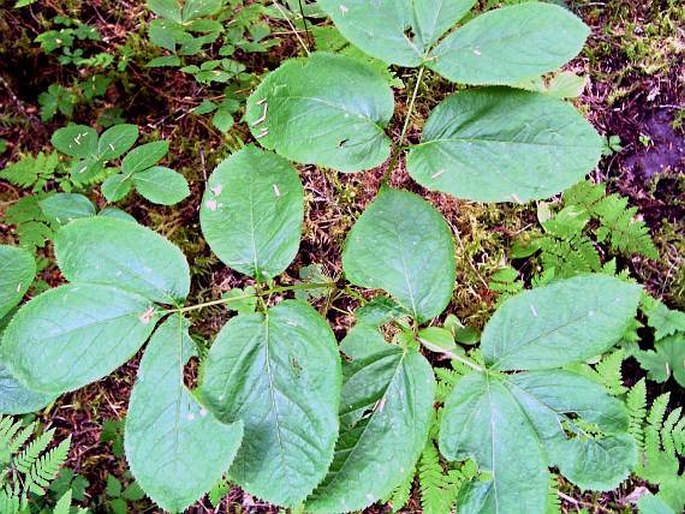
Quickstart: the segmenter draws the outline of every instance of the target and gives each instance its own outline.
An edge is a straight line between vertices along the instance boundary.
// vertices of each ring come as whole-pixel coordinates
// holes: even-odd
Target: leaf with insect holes
[[[101,134],[98,143],[98,153],[101,159],[106,160],[110,160],[118,158],[131,148],[135,143],[138,138],[139,133],[137,125],[127,124],[120,124],[112,127]]]
[[[112,286],[91,284],[68,284],[46,291],[22,307],[13,318],[3,335],[0,357],[14,377],[33,390],[55,395],[80,388],[109,374],[133,356],[152,332],[160,314],[150,300],[138,295]]]
[[[304,192],[297,172],[287,160],[273,153],[264,151],[252,146],[247,146],[219,164],[210,177],[200,211],[200,218],[203,235],[212,249],[223,262],[240,272],[262,280],[271,278],[283,272],[293,260],[298,250],[304,215]]]
[[[433,412],[435,381],[430,365],[416,350],[407,350],[385,343],[374,342],[366,354],[344,364],[344,378],[340,414],[341,431],[332,465],[326,478],[306,503],[306,512],[324,513],[358,511],[387,496],[411,473],[424,447]]]
[[[169,146],[167,141],[157,141],[138,146],[126,155],[122,161],[121,169],[124,174],[133,174],[148,169],[156,164],[167,154]]]
[[[586,25],[566,8],[540,2],[532,2],[492,10],[480,15],[448,35],[432,50],[426,61],[427,66],[449,80],[457,83],[479,85],[514,85],[523,80],[553,71],[569,61],[579,53],[590,31]]]
[[[52,145],[59,151],[69,156],[84,159],[97,155],[98,145],[98,136],[96,131],[92,127],[80,125],[71,125],[61,128],[55,131],[51,138]]]
[[[628,433],[628,412],[622,402],[610,396],[603,386],[580,374],[557,368],[579,362],[605,351],[619,339],[635,316],[641,292],[638,287],[611,276],[598,274],[577,276],[513,296],[499,308],[485,327],[481,344],[486,369],[473,371],[459,381],[446,401],[441,423],[439,442],[441,452],[449,461],[473,458],[490,479],[471,482],[461,494],[460,509],[466,512],[501,513],[544,513],[549,482],[548,467],[557,467],[563,475],[581,488],[611,490],[627,477],[635,464],[637,455],[635,441]]]
[[[28,251],[23,248],[7,245],[0,245],[0,318],[4,317],[12,308],[19,304],[35,277],[36,271],[36,265],[33,255]]]
[[[127,460],[133,475],[148,496],[164,509],[171,512],[182,512],[207,492],[228,470],[242,442],[243,432],[242,422],[226,425],[220,422],[203,407],[183,383],[183,368],[190,358],[196,356],[195,344],[188,335],[189,323],[179,315],[172,315],[156,331],[147,347],[138,371],[138,377],[132,392],[126,421],[124,440]]]
[[[173,205],[178,203],[190,195],[190,190],[187,182],[184,176],[177,172],[169,168],[161,166],[154,166],[144,171],[133,174],[133,182],[138,193],[151,202],[162,205]]]
[[[90,218],[76,220],[61,229],[55,237],[55,252],[58,264],[65,277],[72,282],[83,282],[113,285],[142,295],[156,302],[174,305],[188,295],[190,284],[190,276],[188,264],[182,252],[166,239],[150,229],[126,220],[98,216]]]
[[[491,368],[504,371],[522,369],[549,369],[584,360],[603,353],[619,340],[635,316],[641,295],[641,289],[637,286],[608,275],[598,274],[589,274],[555,282],[550,285],[522,293],[508,299],[494,314],[482,333],[481,347],[485,361]]]
[[[80,218],[95,216],[96,213],[94,204],[85,196],[81,194],[69,193],[57,193],[39,201],[40,207],[43,213],[50,222],[59,225],[65,225],[74,220]]]
[[[424,128],[420,144],[411,148],[407,160],[408,173],[424,187],[449,193],[459,198],[488,202],[524,202],[529,200],[546,198],[573,185],[598,163],[601,153],[601,139],[591,125],[570,105],[543,94],[499,88],[489,88],[459,92],[450,96],[438,105],[431,114]]]
[[[13,415],[34,412],[43,408],[55,399],[55,395],[36,392],[29,389],[21,382],[14,377],[3,363],[0,361],[0,414],[9,414]]]
[[[622,402],[610,396],[603,387],[589,379],[569,371],[545,370],[508,375],[493,374],[474,371],[459,381],[447,399],[440,429],[439,440],[441,453],[449,460],[474,459],[482,471],[491,475],[489,480],[472,482],[462,493],[460,512],[544,514],[549,480],[548,467],[555,466],[574,483],[584,488],[603,490],[614,488],[627,477],[636,460],[635,440],[627,433],[628,413]],[[584,423],[594,423],[603,434],[598,436],[587,436]]]
[[[422,322],[439,315],[447,305],[451,297],[455,279],[454,247],[450,228],[437,210],[425,200],[410,192],[390,189],[383,189],[354,225],[348,236],[343,253],[343,267],[348,280],[358,286],[376,289],[383,289],[389,293],[416,318]]]
[[[228,322],[216,338],[205,361],[201,388],[202,396],[210,410],[223,422],[244,421],[244,441],[230,471],[231,478],[249,493],[270,502],[285,506],[299,505],[322,480],[331,461],[338,432],[338,412],[341,382],[340,359],[335,338],[325,320],[309,305],[298,300],[287,300],[261,314],[239,315]]]
[[[464,17],[476,2],[475,0],[377,0],[373,2],[366,0],[318,0],[318,4],[333,20],[336,26],[347,39],[367,53],[390,64],[412,67],[419,66],[432,46],[455,24]]]
[[[348,172],[371,168],[380,165],[389,157],[391,142],[384,130],[393,114],[394,104],[392,91],[376,70],[359,60],[340,55],[324,53],[314,53],[308,58],[290,59],[268,75],[248,100],[246,119],[254,136],[265,148],[274,150],[282,156],[303,164],[316,164]]]

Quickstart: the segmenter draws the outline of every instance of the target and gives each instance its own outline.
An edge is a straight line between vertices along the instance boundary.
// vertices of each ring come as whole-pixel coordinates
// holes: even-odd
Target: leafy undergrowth
[[[606,137],[606,155],[591,178],[607,183],[608,193],[583,183],[575,191],[536,205],[471,203],[422,188],[408,176],[404,159],[358,174],[342,174],[310,165],[300,167],[306,202],[305,221],[299,253],[280,280],[284,287],[302,282],[301,269],[314,264],[315,276],[338,279],[343,273],[341,249],[349,231],[384,182],[418,193],[437,207],[456,236],[456,291],[440,322],[456,319],[463,337],[480,332],[502,301],[525,287],[584,271],[624,270],[646,286],[650,293],[675,309],[685,309],[683,116],[683,36],[684,10],[676,0],[643,3],[620,0],[599,8],[595,2],[573,2],[573,8],[593,29],[587,48],[566,70],[589,77],[577,103]],[[308,48],[336,49],[340,38],[324,30],[332,25],[312,15],[303,24],[297,2],[229,2],[239,19],[232,41],[208,41],[199,54],[185,56],[179,66],[149,67],[150,61],[170,55],[150,41],[149,26],[154,17],[143,2],[39,1],[18,10],[0,0],[0,103],[7,107],[0,115],[0,169],[34,155],[20,169],[0,180],[0,243],[20,243],[36,250],[40,277],[29,295],[66,282],[55,264],[51,240],[58,226],[36,204],[46,193],[78,187],[50,156],[52,133],[70,121],[102,130],[123,121],[140,127],[140,144],[164,140],[170,145],[160,164],[182,174],[190,186],[186,200],[172,207],[153,205],[130,193],[116,205],[173,242],[188,256],[193,283],[188,299],[197,304],[255,285],[255,280],[226,267],[211,252],[199,229],[198,210],[208,177],[217,164],[252,138],[247,123],[241,123],[245,100],[260,81],[260,75]],[[123,424],[140,359],[139,355],[106,379],[63,397],[38,416],[43,426],[72,441],[67,467],[89,483],[78,504],[108,512],[149,512],[156,508],[136,490],[122,451]],[[561,494],[551,494],[550,504],[570,512],[631,512],[642,493],[655,492],[673,466],[671,437],[659,435],[659,408],[676,413],[685,396],[668,370],[669,346],[653,333],[647,312],[633,346],[623,349],[633,355],[623,364],[622,385],[614,384],[617,396],[627,394],[620,386],[640,387],[648,369],[648,400],[638,401],[637,411],[653,404],[651,414],[635,414],[630,422],[650,461],[660,460],[661,468],[647,467],[615,491],[585,494],[562,477],[555,478]],[[477,472],[468,463],[452,469],[439,459],[435,420],[430,440],[423,451],[413,480],[407,480],[385,507],[370,507],[367,512],[386,511],[406,500],[405,512],[443,512],[446,499]],[[386,78],[395,88],[397,108],[387,131],[396,139],[417,143],[429,113],[454,87],[427,70],[406,130],[403,124],[416,75],[400,67]],[[314,306],[326,316],[339,341],[355,322],[354,312],[372,293],[356,287],[353,295],[314,298]],[[222,485],[189,512],[213,512],[212,501],[227,492],[218,511],[278,512],[234,486]],[[223,305],[188,313],[203,358],[215,334],[233,314]],[[441,383],[456,384],[448,357],[430,354]],[[235,61],[204,70],[190,67],[221,60],[225,44],[233,45]],[[110,204],[100,188],[86,190],[98,211]],[[186,368],[186,384],[196,384],[197,359]],[[480,2],[483,9],[516,2]]]

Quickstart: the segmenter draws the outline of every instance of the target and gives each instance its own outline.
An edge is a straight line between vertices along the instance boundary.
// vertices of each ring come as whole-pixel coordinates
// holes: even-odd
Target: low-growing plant
[[[70,439],[66,439],[52,449],[48,449],[54,437],[54,429],[36,435],[37,423],[33,422],[26,424],[8,417],[0,416],[0,511],[4,514],[20,514],[38,512],[34,507],[40,498],[45,496],[49,487],[66,461],[70,445]],[[53,514],[69,514],[71,510],[72,492],[68,489],[55,504]],[[86,512],[82,509],[77,509],[78,514]]]

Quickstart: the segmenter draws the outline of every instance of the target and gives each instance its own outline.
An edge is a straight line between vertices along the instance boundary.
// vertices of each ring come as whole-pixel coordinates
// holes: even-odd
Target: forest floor
[[[0,169],[23,154],[39,152],[50,146],[50,134],[68,121],[61,115],[42,122],[38,97],[53,83],[68,85],[78,79],[78,68],[59,64],[54,55],[45,53],[34,41],[59,14],[96,26],[103,39],[90,43],[99,50],[121,57],[124,46],[129,53],[126,69],[117,73],[101,98],[75,106],[71,121],[94,126],[113,114],[140,126],[142,132],[170,141],[168,165],[188,178],[193,194],[181,204],[167,209],[129,199],[120,206],[179,245],[188,257],[193,277],[192,300],[213,300],[231,288],[249,285],[249,280],[226,268],[211,254],[199,231],[198,209],[206,178],[214,166],[251,137],[245,125],[238,122],[227,137],[210,125],[207,118],[190,113],[202,100],[220,94],[222,88],[199,85],[191,76],[172,68],[147,68],[143,65],[157,53],[147,40],[148,13],[144,3],[132,0],[45,0],[23,9],[13,9],[14,1],[0,0],[0,136],[6,147],[0,154]],[[592,176],[629,198],[650,229],[661,259],[635,258],[625,264],[648,290],[673,308],[685,309],[685,7],[680,1],[584,0],[570,6],[593,30],[584,52],[566,68],[589,78],[577,105],[614,147]],[[458,236],[457,288],[451,310],[470,325],[481,327],[492,313],[497,297],[488,286],[489,278],[503,265],[518,234],[537,225],[535,205],[489,205],[463,202],[444,195],[426,191],[410,179],[401,161],[391,174],[391,183],[419,192],[436,204]],[[68,467],[88,481],[84,505],[107,513],[116,497],[106,486],[111,475],[126,485],[131,481],[121,449],[122,422],[138,364],[136,358],[108,378],[62,398],[41,416],[44,424],[74,438]],[[306,264],[319,263],[330,277],[341,275],[340,247],[350,226],[379,189],[385,168],[357,174],[338,174],[309,166],[300,167],[309,203],[303,241],[297,260],[285,274],[293,284],[298,278],[296,271]],[[613,493],[584,495],[568,485],[563,507],[574,513],[584,506],[590,512],[630,512],[621,498],[630,494],[635,484]],[[245,55],[247,70],[258,74],[275,68],[282,60],[299,55],[298,42],[282,19],[268,22],[286,35],[268,53]],[[436,77],[427,75],[408,134],[410,140],[416,140],[428,112],[451,90]],[[235,488],[217,511],[203,500],[191,512],[268,512],[272,510]],[[197,341],[208,341],[230,316],[223,307],[202,311],[194,321]],[[2,208],[26,193],[0,181],[0,242],[16,242],[13,228],[2,221]],[[396,91],[397,110],[390,130],[399,136],[414,75],[399,75],[406,88]],[[327,314],[337,336],[350,326],[355,305],[341,303]],[[45,266],[40,277],[51,286],[63,280],[53,263]],[[156,512],[154,507],[143,500],[130,503],[128,512]],[[412,498],[406,512],[420,512],[418,502]],[[101,206],[106,201],[95,191],[90,197]],[[640,377],[627,374],[625,379],[632,384]],[[50,264],[51,248],[43,250]]]

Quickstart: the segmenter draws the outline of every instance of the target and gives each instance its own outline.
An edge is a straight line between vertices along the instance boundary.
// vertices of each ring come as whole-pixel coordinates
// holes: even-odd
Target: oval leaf
[[[101,134],[98,143],[98,152],[101,158],[105,160],[111,160],[121,156],[133,146],[138,138],[139,133],[137,125],[127,124],[120,124],[112,127]]]
[[[69,284],[45,292],[28,303],[17,312],[5,331],[0,356],[14,376],[33,390],[55,395],[80,388],[107,375],[132,357],[151,333],[159,316],[150,301],[138,295],[109,286],[89,284]]]
[[[408,173],[424,187],[449,193],[459,198],[487,202],[513,201],[518,202],[549,197],[575,184],[598,163],[601,153],[601,139],[591,125],[570,105],[542,94],[498,88],[459,92],[440,103],[431,114],[424,128],[421,143],[410,150],[407,161]]]
[[[419,66],[433,43],[465,15],[474,4],[476,0],[378,0],[371,2],[367,0],[318,0],[318,4],[333,20],[336,26],[345,37],[365,52],[390,64],[411,67]]]
[[[241,422],[225,426],[203,407],[183,384],[183,368],[190,358],[196,355],[194,344],[187,332],[189,323],[177,314],[167,319],[154,334],[141,361],[137,381],[133,389],[127,416],[124,439],[127,461],[136,480],[148,496],[164,509],[171,512],[181,512],[196,501],[223,477],[233,460],[242,441],[243,429]]]
[[[187,297],[190,288],[189,268],[185,258],[179,249],[163,237],[148,228],[121,219],[100,216],[74,221],[59,231],[55,238],[55,253],[61,270],[66,278],[73,282],[86,282],[115,285],[137,293],[160,303],[175,304]]]
[[[324,513],[358,511],[387,496],[411,473],[425,445],[433,412],[435,381],[430,364],[415,350],[406,350],[386,344],[380,348],[374,342],[374,353],[345,365],[345,382],[342,393],[341,418],[341,434],[337,444],[335,456],[327,477],[307,502],[307,511]]]
[[[384,130],[393,114],[394,104],[392,91],[376,70],[361,61],[345,56],[316,52],[306,59],[290,59],[269,75],[248,99],[246,119],[254,136],[265,148],[274,150],[282,156],[300,163],[321,165],[343,171],[357,171],[378,166],[389,157],[391,143]]]
[[[51,138],[51,142],[56,149],[69,156],[85,159],[96,155],[98,148],[98,136],[96,130],[91,127],[82,125],[71,125],[61,128],[55,131]]]
[[[162,205],[173,205],[181,201],[190,195],[189,186],[184,176],[177,172],[166,167],[158,166],[153,167],[133,175],[133,179],[137,192],[142,196],[151,202]]]
[[[126,174],[130,174],[142,171],[155,165],[167,154],[169,146],[167,141],[157,141],[142,145],[134,149],[126,155],[122,161],[122,172]]]
[[[227,422],[243,419],[246,437],[230,472],[232,479],[248,492],[273,503],[286,506],[299,505],[324,477],[332,456],[338,433],[338,410],[341,382],[340,360],[335,339],[328,325],[314,309],[304,302],[290,299],[269,310],[266,314],[240,315],[232,319],[222,330],[212,346],[205,364],[202,392],[207,404],[220,420]]]
[[[432,51],[427,63],[428,67],[450,80],[458,83],[480,85],[510,85],[555,70],[575,57],[580,51],[590,31],[582,21],[565,8],[541,2],[533,2],[493,10],[479,16],[449,35]]]
[[[44,214],[51,222],[60,225],[64,225],[74,220],[79,218],[95,216],[96,213],[94,204],[85,196],[81,194],[67,193],[57,193],[39,201],[40,207]]]
[[[35,261],[33,255],[25,249],[8,245],[0,245],[0,318],[4,317],[12,308],[19,304],[35,277],[36,271]]]
[[[641,288],[608,275],[596,274],[579,276],[519,294],[507,300],[496,312],[486,326],[482,336],[481,348],[486,362],[490,367],[500,370],[520,370],[549,369],[584,360],[604,352],[620,338],[635,315],[641,295]]]
[[[455,279],[454,247],[450,228],[437,210],[427,202],[415,194],[404,191],[387,189],[381,191],[378,197],[365,211],[350,231],[343,254],[343,267],[348,280],[358,286],[383,289],[392,295],[420,321],[428,320],[440,314],[450,301]]]
[[[40,393],[32,391],[25,386],[13,376],[4,364],[0,361],[0,414],[9,414],[13,415],[34,412],[43,408],[55,399],[55,395]]]
[[[271,278],[283,272],[293,260],[298,250],[304,214],[304,192],[298,175],[288,161],[270,152],[264,152],[250,145],[234,154],[219,165],[212,174],[205,192],[200,213],[202,232],[213,251],[229,266],[243,273],[262,280]]]
[[[529,419],[504,383],[484,373],[470,373],[459,381],[447,400],[443,414],[439,437],[440,452],[449,460],[465,460],[473,457],[481,471],[489,473],[493,477],[469,492],[460,505],[460,511],[487,514],[544,514],[549,483],[549,476],[544,452]]]

